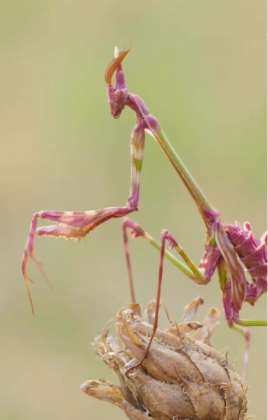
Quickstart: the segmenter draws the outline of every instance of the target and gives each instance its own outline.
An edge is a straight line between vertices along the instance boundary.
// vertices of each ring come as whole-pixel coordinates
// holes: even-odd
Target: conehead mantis
[[[252,306],[267,290],[267,231],[260,240],[253,235],[250,223],[245,223],[243,227],[238,224],[222,224],[220,216],[220,212],[213,207],[169,141],[158,120],[151,114],[143,100],[137,95],[129,92],[125,79],[122,63],[132,48],[131,43],[129,49],[120,52],[116,48],[114,57],[108,66],[105,73],[105,80],[107,85],[108,101],[112,116],[118,119],[126,106],[132,109],[136,117],[136,124],[131,133],[131,180],[129,196],[126,205],[121,207],[111,207],[95,210],[77,212],[53,211],[41,211],[34,214],[22,262],[22,269],[33,313],[34,309],[29,286],[30,279],[27,273],[27,266],[29,259],[33,260],[38,266],[44,278],[48,281],[42,265],[34,256],[35,237],[44,235],[49,236],[69,238],[83,238],[91,231],[101,224],[113,218],[125,217],[131,213],[138,210],[142,167],[145,143],[145,132],[149,133],[161,147],[190,194],[196,205],[206,228],[205,250],[199,266],[194,263],[173,235],[166,230],[162,232],[160,243],[156,242],[151,235],[130,219],[123,220],[123,235],[130,285],[132,301],[135,302],[134,284],[131,267],[127,234],[127,230],[131,229],[132,236],[144,238],[160,251],[160,257],[158,287],[153,333],[146,354],[147,355],[157,327],[162,283],[164,257],[168,258],[176,266],[190,279],[201,285],[205,285],[210,282],[213,273],[217,270],[227,324],[242,334],[247,339],[247,348],[245,354],[245,370],[247,364],[249,352],[250,333],[242,327],[255,326],[267,326],[267,320],[249,320],[241,319],[239,314],[244,302],[249,302]],[[38,218],[53,221],[55,225],[37,228]],[[184,262],[177,259],[171,252],[166,249],[166,242],[178,253]],[[251,277],[250,282],[245,275],[245,269]],[[115,74],[115,87],[111,82]]]

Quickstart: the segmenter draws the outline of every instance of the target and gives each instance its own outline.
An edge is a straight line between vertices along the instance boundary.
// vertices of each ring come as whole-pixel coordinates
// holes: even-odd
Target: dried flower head
[[[186,307],[180,324],[170,321],[172,325],[166,331],[158,329],[147,357],[141,366],[135,367],[144,357],[152,331],[152,324],[154,316],[154,302],[150,303],[144,316],[142,318],[139,304],[132,304],[118,313],[116,326],[118,337],[108,336],[112,320],[106,325],[102,335],[97,337],[94,343],[97,356],[103,360],[119,377],[120,387],[107,381],[87,381],[80,388],[89,395],[104,401],[110,402],[124,410],[130,420],[148,420],[148,418],[166,420],[241,420],[246,419],[247,404],[246,393],[246,388],[228,360],[227,353],[223,354],[214,349],[209,342],[211,334],[218,323],[219,311],[212,307],[202,323],[193,321],[198,306],[203,303],[203,298],[197,298]]]

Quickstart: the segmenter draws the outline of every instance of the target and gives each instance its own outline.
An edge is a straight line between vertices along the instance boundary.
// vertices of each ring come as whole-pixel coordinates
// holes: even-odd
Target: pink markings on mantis
[[[30,233],[28,238],[23,256],[21,267],[25,282],[31,306],[32,312],[34,315],[34,308],[29,286],[28,282],[33,282],[29,277],[27,273],[27,267],[29,259],[32,259],[37,265],[44,279],[49,283],[48,278],[44,270],[41,262],[37,260],[34,254],[35,240],[36,235],[41,236],[45,235],[46,236],[61,237],[67,239],[80,239],[85,237],[88,233],[92,231],[98,226],[108,220],[113,218],[117,218],[125,216],[138,209],[134,206],[129,205],[125,207],[110,207],[102,209],[82,212],[69,212],[41,211],[34,214],[30,229]],[[57,225],[48,226],[37,228],[38,218],[49,220],[58,223]]]
[[[260,296],[267,291],[267,232],[264,233],[260,240],[253,235],[251,226],[248,222],[244,223],[244,228],[236,221],[235,225],[226,224],[224,228],[233,247],[240,260],[245,267],[252,280],[252,284],[246,280],[245,300],[253,306]]]
[[[249,303],[253,306],[255,306],[255,304],[260,297],[265,293],[267,292],[267,281],[263,281],[263,284],[256,286],[254,284],[248,283],[247,282],[246,295],[245,301]]]
[[[238,259],[237,254],[222,224],[219,221],[216,225],[216,239],[217,243],[226,262],[227,262],[229,271],[231,275],[231,282],[232,300],[237,310],[241,310],[246,294],[246,279],[244,271]]]
[[[205,242],[205,251],[201,260],[199,264],[199,270],[208,281],[208,283],[211,279],[222,257],[219,247],[213,243],[209,236]]]
[[[145,128],[146,126],[144,122],[141,122],[136,125],[132,131],[131,136],[131,184],[128,202],[132,205],[138,205],[139,200],[139,196],[141,176],[142,165],[144,152],[145,140]]]
[[[233,301],[232,294],[232,282],[230,278],[228,278],[222,290],[223,294],[223,303],[226,319],[229,325],[232,326],[234,322],[236,323],[239,319],[239,311]]]
[[[267,281],[267,232],[265,232],[260,240],[254,236],[252,232],[251,225],[246,221],[243,228],[237,221],[234,226],[229,224],[225,225],[225,231],[227,232],[228,236],[234,247],[234,248],[240,259],[245,266],[252,279],[253,283],[257,285],[259,284],[262,285],[263,281]]]

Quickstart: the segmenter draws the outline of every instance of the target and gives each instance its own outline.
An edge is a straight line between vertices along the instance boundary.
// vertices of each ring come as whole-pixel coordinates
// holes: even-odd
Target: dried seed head
[[[147,309],[146,318],[142,318],[140,306],[136,304],[120,310],[117,319],[117,337],[108,336],[111,320],[106,326],[102,335],[95,339],[95,348],[97,355],[119,376],[120,386],[115,385],[106,381],[87,381],[80,387],[84,392],[98,399],[110,402],[124,410],[130,420],[148,420],[148,418],[166,420],[245,420],[247,408],[246,389],[239,376],[228,361],[227,354],[223,354],[214,349],[209,342],[210,336],[218,323],[219,311],[212,307],[202,323],[192,321],[197,308],[204,300],[199,297],[186,307],[181,323],[172,322],[172,326],[166,331],[158,329],[148,355],[143,364],[135,369],[130,369],[143,359],[152,331],[151,323],[154,304],[150,303]]]

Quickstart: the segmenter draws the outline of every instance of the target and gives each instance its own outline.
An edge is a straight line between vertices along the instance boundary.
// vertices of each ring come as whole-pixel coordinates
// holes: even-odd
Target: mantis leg
[[[156,241],[155,241],[153,237],[145,231],[136,223],[129,219],[125,219],[122,224],[123,234],[124,247],[125,251],[127,265],[129,280],[131,295],[132,302],[134,303],[136,302],[134,286],[134,281],[132,272],[130,256],[129,251],[129,246],[127,234],[127,229],[131,229],[131,235],[134,237],[141,237],[148,241],[152,245],[159,251],[161,250],[161,245]],[[165,249],[165,256],[190,279],[193,280],[196,278],[190,268],[177,259],[172,253]]]
[[[122,226],[123,230],[123,235],[126,258],[130,285],[131,295],[133,303],[135,303],[134,283],[129,252],[129,248],[127,236],[127,229],[130,228],[132,236],[137,237],[143,237],[157,249],[160,251],[160,259],[158,281],[158,287],[156,301],[154,323],[151,337],[143,359],[137,366],[129,369],[130,370],[142,364],[142,363],[147,356],[158,326],[158,321],[160,305],[163,274],[164,258],[165,256],[185,274],[189,278],[199,284],[207,284],[210,280],[210,278],[205,277],[201,270],[196,266],[171,234],[166,230],[163,231],[161,237],[161,244],[157,243],[154,239],[137,224],[129,219],[125,219]],[[165,248],[167,240],[171,248],[175,248],[186,264],[186,265],[182,263],[177,259],[168,251]],[[202,267],[204,266],[204,257],[199,265]],[[211,268],[210,271],[205,270],[205,274],[211,272]],[[208,264],[208,258],[205,263]]]
[[[123,207],[110,207],[96,210],[77,212],[71,212],[41,211],[34,214],[31,224],[30,232],[24,252],[21,266],[33,314],[34,312],[33,304],[29,287],[29,282],[33,282],[29,277],[27,273],[27,264],[30,257],[36,263],[44,279],[49,283],[48,278],[44,270],[41,262],[37,260],[34,254],[35,236],[40,236],[44,235],[49,236],[80,239],[84,237],[97,226],[112,218],[117,218],[125,216],[134,211],[138,210],[140,182],[145,142],[145,129],[146,125],[142,119],[138,121],[131,134],[131,180],[130,191],[127,206]],[[57,225],[43,227],[37,228],[38,218],[49,220],[57,223]]]
[[[136,210],[136,206],[129,206],[123,207],[113,207],[91,211],[79,212],[67,212],[41,211],[34,214],[31,224],[29,235],[23,255],[21,267],[25,282],[31,306],[32,312],[34,315],[34,309],[29,286],[29,282],[35,283],[29,277],[27,273],[27,266],[29,259],[32,259],[37,265],[42,275],[49,285],[49,281],[42,264],[34,255],[35,237],[44,235],[56,237],[80,239],[84,237],[96,227],[107,220],[124,216]],[[40,218],[59,223],[55,225],[37,228],[38,220]]]
[[[164,256],[168,259],[181,271],[190,279],[199,284],[207,284],[210,280],[215,269],[219,253],[214,253],[209,249],[210,252],[205,252],[198,268],[193,262],[171,234],[167,231],[163,231],[162,235],[168,240],[171,248],[175,248],[184,261],[185,264],[176,258],[171,252],[164,248]],[[161,251],[162,245],[156,241],[149,233],[144,230],[135,222],[129,219],[125,219],[122,224],[124,245],[125,251],[130,284],[132,302],[135,303],[134,283],[129,252],[129,247],[127,235],[127,229],[131,230],[131,235],[136,238],[138,237],[142,237],[159,251]]]

